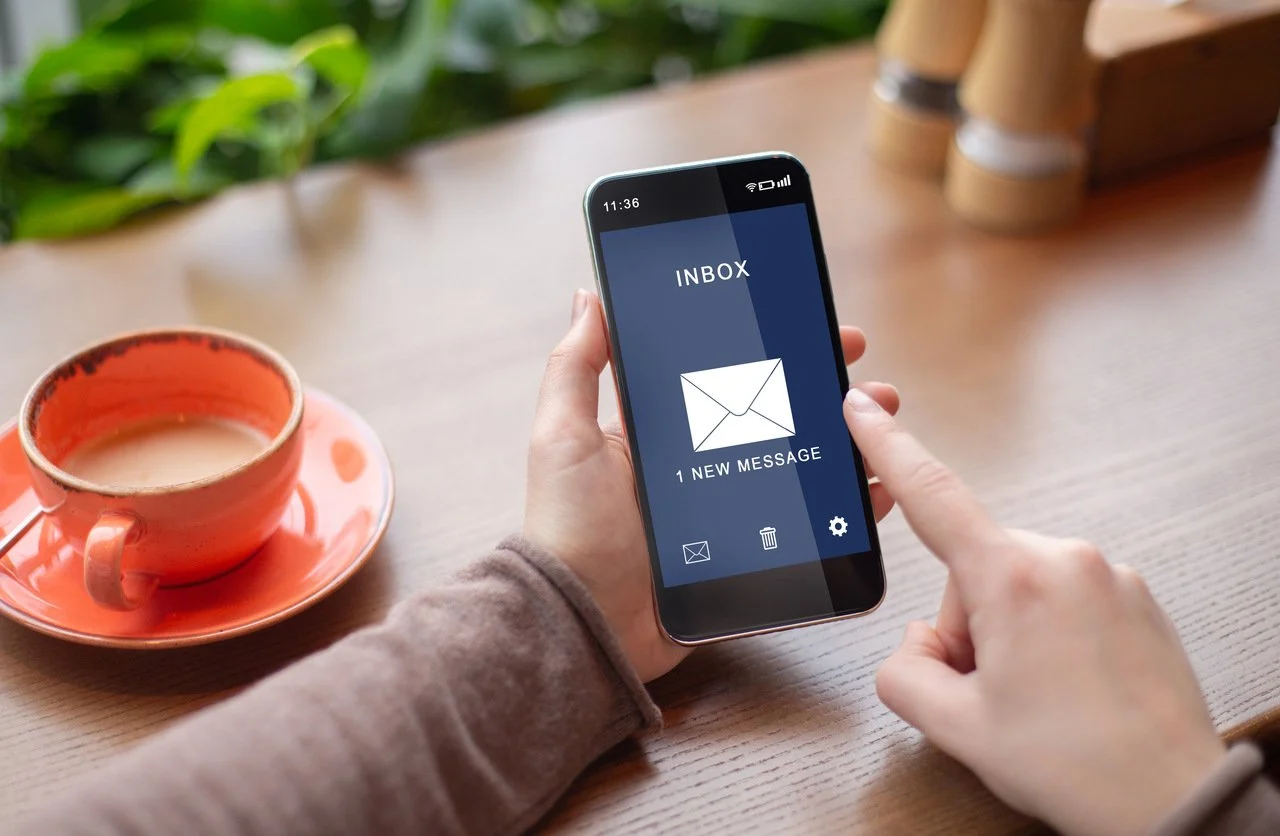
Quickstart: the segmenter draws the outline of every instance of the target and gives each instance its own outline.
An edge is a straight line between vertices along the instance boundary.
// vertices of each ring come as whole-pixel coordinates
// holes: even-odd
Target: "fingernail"
[[[854,411],[866,413],[882,412],[883,410],[877,402],[864,392],[855,387],[849,390],[846,396],[846,402]]]
[[[571,318],[571,325],[576,323],[586,311],[588,302],[588,295],[586,291],[582,289],[577,289],[574,294]]]

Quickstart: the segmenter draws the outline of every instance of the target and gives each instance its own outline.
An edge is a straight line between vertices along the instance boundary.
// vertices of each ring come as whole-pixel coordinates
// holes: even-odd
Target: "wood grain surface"
[[[262,633],[205,648],[149,653],[79,648],[0,622],[0,810],[18,811],[145,736],[380,617],[394,602],[462,565],[520,526],[526,440],[544,357],[567,325],[572,289],[593,282],[579,205],[585,185],[612,170],[775,148],[794,151],[812,171],[841,320],[867,329],[871,348],[854,377],[895,381],[904,395],[903,420],[974,485],[1004,523],[1096,540],[1110,557],[1141,568],[1180,629],[1222,729],[1262,718],[1280,702],[1280,367],[1280,166],[1269,147],[1248,147],[1091,197],[1080,220],[1040,238],[996,238],[968,229],[949,214],[937,187],[876,168],[863,150],[863,121],[874,56],[861,47],[760,67],[683,87],[564,110],[423,149],[390,166],[338,166],[306,174],[291,193],[278,183],[254,185],[106,236],[64,245],[19,245],[0,253],[0,406],[14,413],[27,386],[48,364],[82,344],[137,326],[196,322],[248,332],[286,353],[305,379],[359,409],[383,437],[397,469],[398,507],[380,553],[345,589],[307,613]],[[932,750],[875,699],[872,672],[897,642],[906,620],[935,614],[944,574],[895,515],[881,526],[890,587],[884,607],[868,618],[705,648],[653,688],[666,713],[666,732],[622,746],[591,768],[545,821],[547,831],[1019,833],[1033,826],[998,803],[963,768]]]

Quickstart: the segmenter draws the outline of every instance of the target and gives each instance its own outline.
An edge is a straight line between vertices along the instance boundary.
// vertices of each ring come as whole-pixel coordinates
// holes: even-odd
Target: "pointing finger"
[[[899,427],[895,419],[867,394],[856,388],[850,390],[845,401],[845,416],[857,446],[884,486],[900,505],[909,524],[925,545],[951,569],[963,592],[974,584],[991,552],[1007,545],[1008,538],[958,476],[932,456],[919,441]]]
[[[858,388],[869,395],[887,412],[891,415],[896,415],[900,407],[900,396],[896,387],[889,384],[875,382],[857,383]],[[875,476],[874,470],[864,458],[865,474],[869,480]]]

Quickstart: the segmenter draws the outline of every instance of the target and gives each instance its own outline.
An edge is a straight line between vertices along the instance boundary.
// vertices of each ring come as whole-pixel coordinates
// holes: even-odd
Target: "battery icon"
[[[789,187],[792,183],[790,173],[779,180],[769,180],[759,181],[754,184],[755,190],[764,191],[779,188]]]

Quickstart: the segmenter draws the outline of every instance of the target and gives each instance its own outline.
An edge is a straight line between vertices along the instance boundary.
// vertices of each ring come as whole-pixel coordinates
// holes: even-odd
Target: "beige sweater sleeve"
[[[1194,791],[1153,830],[1153,836],[1272,836],[1280,832],[1280,793],[1260,773],[1263,766],[1263,759],[1257,747],[1249,742],[1233,746],[1221,763]]]
[[[499,834],[520,832],[535,824],[589,762],[640,728],[659,726],[661,717],[584,587],[561,562],[518,539],[513,539],[451,580],[400,604],[382,625],[363,630],[148,741],[100,769],[25,822],[12,824],[14,833],[158,835],[237,834]]]

